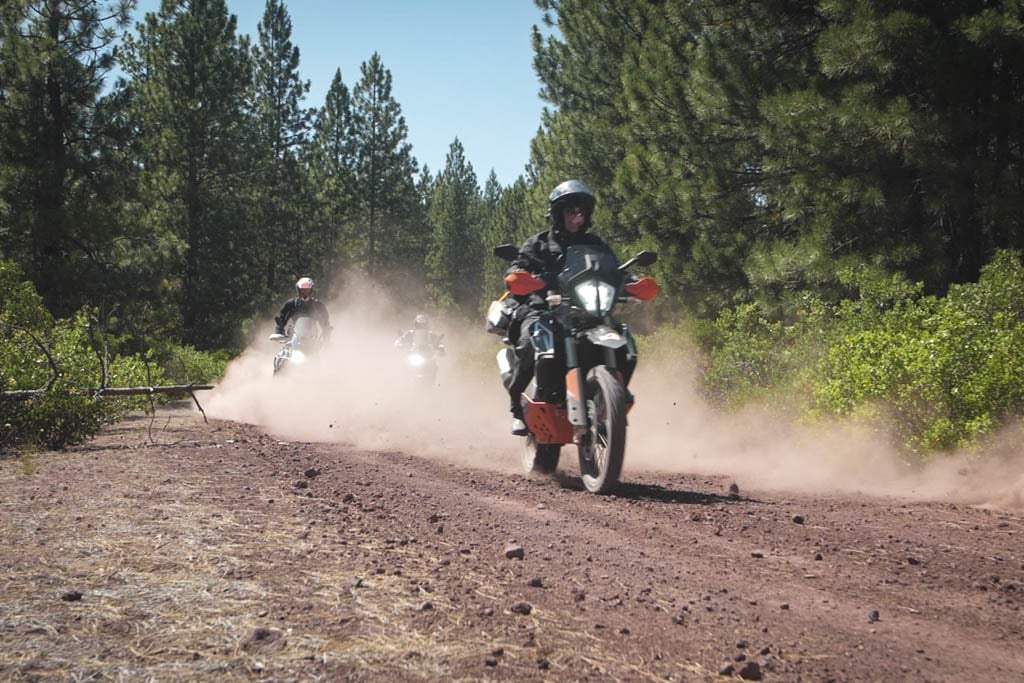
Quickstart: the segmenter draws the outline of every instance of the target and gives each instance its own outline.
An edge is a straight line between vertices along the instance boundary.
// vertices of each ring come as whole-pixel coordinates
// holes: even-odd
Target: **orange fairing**
[[[660,289],[658,283],[652,277],[643,277],[634,282],[630,283],[625,286],[626,293],[642,301],[649,301],[655,298]]]
[[[511,294],[518,295],[527,295],[544,288],[546,284],[527,271],[516,271],[506,276],[505,281]]]

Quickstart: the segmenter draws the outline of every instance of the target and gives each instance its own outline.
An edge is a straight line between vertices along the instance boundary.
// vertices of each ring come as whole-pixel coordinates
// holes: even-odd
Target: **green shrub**
[[[710,328],[706,328],[700,336],[703,345],[710,350],[704,376],[706,394],[717,404],[727,406],[756,402],[789,410],[805,402],[810,391],[808,387],[817,359],[824,353],[823,346],[827,337],[827,308],[813,296],[806,296],[797,309],[793,320],[786,323],[767,319],[755,304],[746,304],[724,311]]]
[[[94,397],[90,391],[100,386],[103,375],[102,349],[94,348],[96,335],[89,330],[88,317],[84,311],[70,319],[54,321],[50,329],[32,330],[17,329],[5,336],[0,355],[0,373],[6,391],[48,389],[37,397],[24,401],[7,401],[2,405],[3,419],[0,425],[0,449],[20,444],[59,448],[79,442],[96,434],[102,425],[117,419],[128,411],[148,407],[149,397]],[[114,356],[107,359],[107,387],[162,384],[163,371],[158,367],[148,365],[137,356]]]
[[[228,359],[225,353],[212,354],[165,344],[160,353],[118,353],[117,349],[132,348],[134,340],[116,337],[98,328],[93,310],[83,309],[69,319],[54,320],[46,310],[31,284],[23,281],[20,271],[11,263],[0,263],[0,391],[46,390],[28,400],[0,400],[0,450],[8,450],[18,446],[60,448],[80,442],[96,434],[103,424],[117,420],[129,411],[149,408],[153,401],[167,400],[163,395],[96,397],[92,391],[101,386],[112,387],[160,386],[168,384],[206,383],[221,376]]]
[[[170,346],[164,350],[159,361],[164,370],[166,379],[172,384],[202,384],[212,382],[223,377],[227,365],[230,360],[230,356],[227,351],[207,352],[197,350],[191,346]]]
[[[909,448],[922,452],[970,446],[1021,411],[1024,400],[1024,315],[1024,273],[1018,253],[1002,252],[983,271],[978,282],[953,286],[944,298],[906,296],[870,320],[864,320],[863,311],[847,306],[841,323],[848,332],[830,348],[816,393],[817,409],[841,415],[854,413],[874,404]]]
[[[703,338],[710,358],[705,380],[708,392],[728,404],[755,401],[776,406],[784,395],[808,417],[846,416],[883,421],[909,449],[921,453],[967,446],[1024,413],[1024,270],[1018,252],[1001,252],[983,271],[978,282],[953,286],[945,297],[923,296],[920,285],[867,268],[840,273],[842,282],[860,295],[831,308],[808,296],[791,322],[768,321],[753,304],[723,312]]]
[[[26,401],[24,421],[20,428],[24,434],[24,441],[51,449],[62,449],[70,445],[81,442],[97,434],[101,428],[116,413],[116,406],[104,399],[99,399],[64,389],[57,389],[44,393],[40,398]]]

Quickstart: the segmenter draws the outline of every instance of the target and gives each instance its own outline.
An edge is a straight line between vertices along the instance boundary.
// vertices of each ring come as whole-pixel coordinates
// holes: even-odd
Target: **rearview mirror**
[[[493,255],[507,261],[512,261],[519,255],[519,248],[512,244],[503,244],[493,248]]]
[[[643,267],[651,265],[657,261],[657,253],[651,251],[643,250],[636,255],[635,260],[637,264]]]

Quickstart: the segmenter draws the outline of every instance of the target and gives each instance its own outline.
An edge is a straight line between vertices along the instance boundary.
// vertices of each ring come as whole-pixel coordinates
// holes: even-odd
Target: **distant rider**
[[[445,348],[441,341],[441,336],[431,331],[428,318],[423,314],[419,314],[415,317],[413,328],[406,331],[395,340],[395,347],[410,351],[414,348],[428,349],[443,355]]]
[[[295,285],[296,291],[296,297],[285,302],[274,320],[276,325],[275,334],[284,336],[289,321],[305,316],[312,317],[320,326],[322,336],[325,341],[329,338],[332,329],[329,319],[329,314],[325,305],[315,297],[315,281],[309,277],[300,277]]]

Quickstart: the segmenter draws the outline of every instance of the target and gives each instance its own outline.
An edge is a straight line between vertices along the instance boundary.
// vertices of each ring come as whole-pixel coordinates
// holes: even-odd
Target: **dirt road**
[[[583,492],[567,448],[560,477],[539,479],[393,452],[359,450],[339,444],[288,442],[246,424],[205,420],[187,407],[114,425],[95,441],[69,452],[0,462],[2,589],[0,593],[0,678],[7,680],[624,680],[706,681],[735,678],[787,681],[1024,681],[1024,519],[1019,513],[957,504],[843,494],[784,494],[736,488],[731,477],[629,471],[619,494],[600,498]]]

